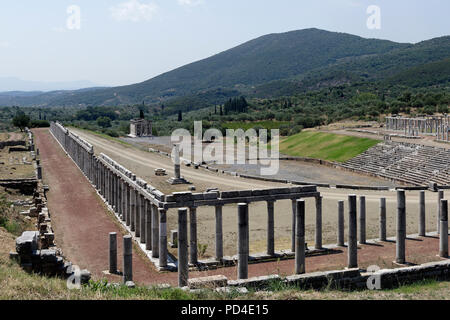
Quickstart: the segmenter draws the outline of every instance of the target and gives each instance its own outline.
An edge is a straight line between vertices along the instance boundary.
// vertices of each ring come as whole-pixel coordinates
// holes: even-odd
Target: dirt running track
[[[85,268],[92,272],[95,278],[102,277],[102,271],[109,269],[108,246],[108,232],[116,232],[120,235],[122,231],[119,226],[114,223],[101,199],[82,173],[71,159],[65,153],[48,130],[34,130],[37,146],[40,151],[41,162],[43,167],[43,176],[45,183],[51,187],[48,196],[48,206],[52,219],[57,245],[62,248],[64,254],[68,259],[81,268]],[[135,254],[133,258],[134,277],[137,282],[149,282],[156,281],[157,274],[147,262],[139,256]],[[121,265],[122,243],[121,238],[119,235],[119,269]]]
[[[114,221],[94,189],[73,162],[65,153],[47,129],[39,129],[34,131],[41,158],[45,183],[49,185],[48,202],[49,209],[52,216],[57,242],[62,249],[67,258],[80,267],[89,269],[96,279],[103,278],[102,271],[108,269],[108,232],[116,232],[120,235],[124,232]],[[360,246],[358,253],[360,268],[375,264],[381,267],[392,267],[395,254],[395,243],[391,242],[381,244]],[[133,259],[134,280],[140,284],[168,283],[173,285],[177,285],[177,273],[159,273],[143,258],[137,254],[135,249]],[[438,238],[428,237],[417,239],[408,239],[407,244],[407,260],[413,263],[420,263],[439,260],[436,256],[439,246]],[[310,257],[306,261],[306,272],[312,272],[322,270],[343,269],[346,265],[346,248],[331,255]],[[281,261],[261,264],[250,264],[249,269],[249,276],[258,276],[270,274],[289,275],[293,273],[294,267],[294,260]],[[231,279],[236,279],[236,267],[202,272],[191,272],[189,277],[198,277],[217,274],[222,274]],[[119,266],[121,266],[122,245],[119,237]],[[119,281],[119,277],[111,280]]]

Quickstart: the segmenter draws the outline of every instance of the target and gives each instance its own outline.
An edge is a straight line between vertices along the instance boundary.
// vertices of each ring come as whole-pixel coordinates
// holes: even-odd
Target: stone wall
[[[10,258],[18,262],[25,271],[32,273],[36,273],[48,276],[55,276],[63,278],[67,278],[73,275],[75,271],[73,268],[72,263],[66,260],[61,249],[56,246],[51,217],[47,205],[46,193],[49,187],[43,185],[41,179],[34,190],[33,199],[33,206],[28,210],[20,213],[35,220],[37,231],[24,231],[21,236],[16,239],[16,252],[10,252]],[[88,270],[82,270],[80,273],[80,279],[81,283],[87,283],[91,276]]]

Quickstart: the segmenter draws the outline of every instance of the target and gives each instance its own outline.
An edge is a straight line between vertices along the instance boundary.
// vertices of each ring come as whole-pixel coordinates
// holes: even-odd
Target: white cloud
[[[184,6],[193,7],[198,5],[203,4],[204,0],[178,0],[179,5]]]
[[[154,16],[158,10],[158,6],[153,3],[147,3],[139,2],[139,0],[130,0],[125,2],[124,2],[110,8],[110,11],[113,18],[118,21],[130,21],[134,22],[145,21],[150,21]]]

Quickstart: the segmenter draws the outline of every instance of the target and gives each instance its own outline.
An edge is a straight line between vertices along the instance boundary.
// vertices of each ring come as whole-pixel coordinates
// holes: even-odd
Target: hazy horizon
[[[426,2],[398,0],[394,3],[384,0],[380,1],[346,0],[336,1],[324,0],[319,3],[290,0],[279,1],[249,0],[244,3],[233,0],[222,2],[210,0],[99,0],[94,3],[86,0],[62,0],[56,4],[47,0],[36,3],[28,0],[17,3],[6,1],[0,5],[0,25],[2,30],[9,30],[0,33],[0,50],[3,63],[0,78],[14,77],[27,82],[52,83],[88,82],[100,86],[117,86],[138,83],[193,62],[204,59],[266,34],[277,33],[313,28],[336,32],[343,32],[367,38],[382,39],[405,43],[415,43],[437,37],[449,35],[450,21],[446,16],[450,9],[450,4],[434,0]],[[366,22],[370,15],[366,11],[371,4],[381,8],[381,29],[369,29]],[[77,14],[80,18],[77,26]]]

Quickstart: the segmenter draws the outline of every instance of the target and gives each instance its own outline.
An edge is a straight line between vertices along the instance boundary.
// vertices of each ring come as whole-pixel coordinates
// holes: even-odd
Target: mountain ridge
[[[66,92],[62,91],[45,93],[26,97],[8,97],[8,102],[20,105],[122,105],[142,103],[151,104],[161,104],[174,99],[198,95],[208,95],[208,103],[221,103],[233,93],[248,93],[254,89],[274,82],[293,81],[304,90],[338,83],[359,81],[371,81],[388,79],[411,68],[427,65],[450,58],[450,35],[423,41],[416,44],[394,42],[389,40],[369,39],[345,33],[332,32],[313,28],[279,33],[274,33],[262,36],[212,56],[172,70],[140,83],[110,88],[94,88],[90,90]],[[0,106],[6,101],[0,94]],[[289,88],[283,92],[289,94]]]

